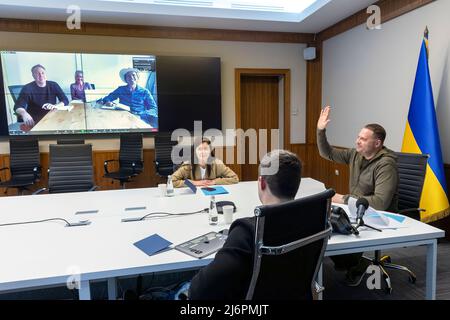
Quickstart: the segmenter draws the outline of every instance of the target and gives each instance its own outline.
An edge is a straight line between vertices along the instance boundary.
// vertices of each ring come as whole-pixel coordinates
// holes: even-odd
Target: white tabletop
[[[209,198],[199,190],[195,195],[185,188],[175,190],[176,197],[161,197],[157,188],[137,189],[10,197],[0,197],[0,224],[58,217],[74,222],[88,219],[92,222],[89,226],[68,227],[61,221],[0,227],[0,255],[2,259],[0,266],[0,291],[31,287],[65,283],[67,277],[74,273],[81,273],[81,280],[98,279],[152,272],[186,269],[207,264],[212,256],[207,259],[196,259],[174,249],[150,257],[132,244],[155,233],[176,245],[211,231],[217,231],[230,227],[223,222],[222,215],[217,226],[209,226],[207,213],[178,217],[154,218],[137,222],[122,223],[121,218],[142,216],[148,213],[160,211],[174,213],[197,211],[209,207]],[[360,237],[335,235],[330,239],[327,251],[340,250],[350,247],[370,245],[377,243],[437,238],[444,235],[443,231],[411,219],[407,219],[410,228],[394,230],[386,230],[381,233],[373,231],[362,231]],[[244,182],[236,185],[225,186],[229,194],[216,196],[216,201],[229,200],[234,202],[237,207],[236,218],[252,216],[255,206],[260,205],[256,182]],[[305,177],[302,181],[297,197],[307,196],[325,190],[323,183]],[[75,215],[75,211],[98,210],[98,213],[91,214]],[[126,211],[127,207],[145,207],[147,209]]]

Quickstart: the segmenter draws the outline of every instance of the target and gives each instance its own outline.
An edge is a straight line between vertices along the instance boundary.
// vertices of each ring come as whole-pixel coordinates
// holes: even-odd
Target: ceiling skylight
[[[129,1],[145,3],[150,3],[166,5],[189,6],[224,9],[250,10],[259,11],[279,12],[300,13],[316,1],[317,0],[127,0]],[[111,0],[115,2],[120,0]]]
[[[319,9],[332,0],[97,0],[101,2],[109,2],[135,4],[147,4],[149,9],[150,7],[159,12],[153,12],[160,14],[181,14],[178,9],[182,9],[185,16],[195,16],[240,19],[299,22]]]
[[[81,9],[81,13],[85,12],[98,12],[104,14],[108,13],[139,14],[176,16],[250,20],[289,22],[300,22],[333,0],[41,0],[37,3],[36,0],[0,0],[0,5],[9,5],[17,7],[30,8],[35,8],[40,10],[51,9],[66,10],[69,6],[76,5]]]

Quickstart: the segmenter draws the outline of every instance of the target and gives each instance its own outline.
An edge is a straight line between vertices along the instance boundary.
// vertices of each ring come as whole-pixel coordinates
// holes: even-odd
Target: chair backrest
[[[68,145],[50,145],[50,156],[48,185],[49,189],[49,193],[55,193],[74,192],[89,191],[94,185],[93,176],[92,153],[92,145],[88,144]]]
[[[12,100],[13,98],[14,103],[14,105],[17,101],[21,91],[24,86],[25,85],[9,85],[8,88],[11,94]]]
[[[37,139],[29,137],[25,138],[11,139],[10,142],[10,172],[13,177],[19,177],[23,178],[36,176],[34,172],[35,168],[40,168],[40,159],[39,144]]]
[[[331,230],[329,220],[332,196],[336,193],[330,189],[318,194],[280,204],[257,207],[255,211],[256,218],[255,233],[255,246],[253,268],[253,272],[246,298],[258,300],[294,300],[312,299],[315,280],[321,264]]]
[[[171,141],[171,133],[163,132],[165,133],[158,133],[155,137],[155,148],[155,159],[156,171],[158,175],[163,176],[167,176],[172,174],[176,168],[172,161],[171,155],[173,146],[177,145],[179,143],[176,141]]]
[[[398,205],[399,211],[407,209],[415,209],[419,208],[420,202],[426,171],[428,158],[429,156],[425,154],[396,153],[399,178],[398,191]],[[420,219],[420,215],[418,217],[413,215],[413,218]]]
[[[58,145],[63,144],[84,144],[85,142],[85,140],[80,138],[81,139],[73,138],[61,138],[56,140]]]
[[[135,165],[134,169],[136,173],[140,173],[143,168],[143,139],[142,134],[130,133],[125,134],[121,134],[120,137],[119,165],[121,169],[133,169],[133,162]]]

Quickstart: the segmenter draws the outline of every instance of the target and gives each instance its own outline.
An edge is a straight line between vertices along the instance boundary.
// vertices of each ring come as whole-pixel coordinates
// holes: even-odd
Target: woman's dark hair
[[[199,139],[192,145],[191,156],[191,163],[192,177],[195,178],[195,172],[197,168],[199,165],[199,161],[196,152],[196,148],[202,144],[204,143],[208,144],[208,145],[210,149],[211,150],[210,155],[207,161],[206,168],[205,177],[209,177],[212,169],[212,165],[211,164],[215,156],[215,152],[213,146],[212,148],[211,141],[207,138],[203,137],[201,140]]]

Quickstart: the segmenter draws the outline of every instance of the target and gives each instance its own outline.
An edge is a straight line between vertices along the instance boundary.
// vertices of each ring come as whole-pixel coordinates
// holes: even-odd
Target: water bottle
[[[167,189],[166,194],[169,198],[170,197],[174,196],[174,190],[172,180],[172,176],[170,175],[168,176],[167,185]]]
[[[209,212],[209,224],[212,225],[217,225],[218,223],[218,214],[215,200],[215,196],[211,196]]]

